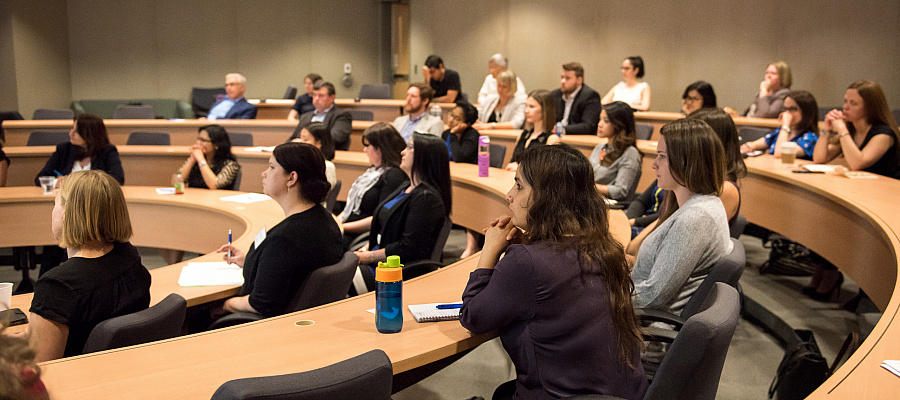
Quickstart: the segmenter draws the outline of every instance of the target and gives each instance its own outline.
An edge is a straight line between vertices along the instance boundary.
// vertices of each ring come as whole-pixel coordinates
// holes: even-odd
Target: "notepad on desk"
[[[881,364],[881,367],[900,377],[900,360],[885,360],[883,364]]]
[[[462,302],[446,303],[436,303],[412,305],[408,305],[409,310],[413,315],[417,322],[430,322],[445,321],[458,320],[460,317],[461,308],[438,309],[437,306],[445,304],[460,305],[463,303]]]
[[[241,267],[221,261],[222,262],[190,262],[183,267],[178,281],[179,285],[184,287],[197,286],[236,285],[242,285],[244,280]]]

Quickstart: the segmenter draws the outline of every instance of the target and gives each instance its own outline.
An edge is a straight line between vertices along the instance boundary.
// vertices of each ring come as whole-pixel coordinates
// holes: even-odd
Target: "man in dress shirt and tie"
[[[246,78],[242,75],[238,73],[231,73],[226,76],[225,86],[227,97],[213,104],[207,117],[208,120],[225,119],[255,119],[257,114],[257,107],[247,102],[244,97]]]
[[[300,115],[298,124],[289,141],[300,137],[301,130],[313,122],[322,122],[331,133],[335,146],[336,150],[349,150],[349,140],[352,128],[352,119],[350,113],[346,110],[341,109],[334,104],[335,96],[335,88],[331,83],[320,80],[314,83],[312,98],[312,102],[315,110]]]
[[[579,62],[573,62],[562,65],[563,69],[561,75],[560,88],[550,92],[556,103],[557,122],[562,122],[563,131],[556,134],[592,135],[596,134],[601,108],[601,100],[598,93],[583,83],[583,76],[584,70]]]
[[[433,89],[428,85],[421,83],[411,83],[407,93],[406,103],[404,109],[406,115],[396,118],[393,125],[398,131],[406,142],[410,141],[414,132],[430,134],[440,137],[444,128],[444,124],[441,118],[432,116],[428,112],[434,93]]]

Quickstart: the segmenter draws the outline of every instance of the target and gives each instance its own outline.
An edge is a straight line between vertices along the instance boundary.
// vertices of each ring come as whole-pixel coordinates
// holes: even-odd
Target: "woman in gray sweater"
[[[725,157],[722,144],[710,127],[702,121],[682,119],[663,126],[653,167],[656,172],[659,187],[667,191],[658,222],[640,246],[631,275],[635,285],[634,306],[663,310],[679,314],[687,301],[709,272],[712,265],[732,250],[726,214],[722,203],[717,196],[722,192],[725,169]]]
[[[625,102],[616,101],[603,106],[600,116],[597,132],[598,137],[607,139],[607,143],[598,144],[594,149],[589,159],[593,168],[596,185],[601,194],[610,199],[627,202],[632,200],[635,196],[635,191],[642,172],[642,156],[636,145],[635,121],[633,111]]]

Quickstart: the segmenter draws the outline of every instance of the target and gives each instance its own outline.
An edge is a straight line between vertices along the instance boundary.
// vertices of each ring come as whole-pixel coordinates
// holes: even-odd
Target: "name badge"
[[[257,248],[258,249],[266,237],[266,229],[264,226],[255,236],[254,242],[255,244],[255,248]]]

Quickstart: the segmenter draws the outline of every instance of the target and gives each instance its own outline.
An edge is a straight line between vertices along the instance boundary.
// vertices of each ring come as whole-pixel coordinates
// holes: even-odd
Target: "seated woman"
[[[716,95],[711,85],[707,82],[700,80],[689,85],[684,91],[682,96],[683,102],[682,107],[682,111],[686,116],[698,110],[705,108],[716,108]]]
[[[408,146],[393,125],[386,122],[378,122],[365,130],[362,135],[363,151],[366,155],[371,166],[353,182],[347,196],[346,206],[338,218],[343,224],[345,249],[357,235],[371,230],[372,217],[378,205],[386,200],[402,185],[406,184],[409,180],[406,173],[400,168],[401,158],[401,152]]]
[[[515,171],[518,167],[518,157],[528,148],[539,145],[551,145],[559,142],[559,137],[553,133],[556,121],[556,108],[555,103],[548,90],[535,90],[531,92],[526,100],[525,115],[526,127],[518,139],[511,158],[511,162],[506,167],[506,171]]]
[[[450,161],[461,163],[477,164],[479,132],[471,126],[477,121],[477,109],[472,105],[468,103],[460,103],[449,113],[448,122],[449,129],[445,130],[442,135],[450,155]]]
[[[62,181],[51,216],[52,231],[60,246],[68,250],[69,259],[45,273],[36,282],[27,331],[38,362],[81,354],[84,345],[94,327],[107,319],[140,311],[149,307],[151,278],[135,247],[130,244],[132,229],[123,192],[116,180],[103,171],[93,170],[73,173]]]
[[[819,132],[818,123],[818,105],[812,94],[807,91],[801,90],[789,92],[785,98],[783,110],[779,116],[782,126],[764,137],[752,142],[745,143],[741,147],[741,153],[749,153],[759,150],[765,150],[769,154],[781,154],[781,144],[788,142],[796,142],[796,157],[804,159],[812,159]]]
[[[725,210],[718,196],[722,193],[726,164],[725,151],[711,128],[703,121],[692,119],[680,119],[661,127],[656,159],[653,164],[660,188],[666,190],[666,196],[657,223],[640,245],[631,275],[635,285],[634,306],[662,310],[679,315],[685,304],[718,260],[730,252],[732,247]],[[635,243],[629,243],[630,251]]]
[[[617,101],[603,106],[600,116],[597,133],[598,138],[606,138],[608,142],[597,145],[593,150],[589,159],[594,171],[596,186],[600,193],[607,198],[628,203],[634,198],[637,185],[641,175],[642,165],[642,155],[636,147],[635,121],[632,109],[625,102]]]
[[[711,127],[723,146],[725,157],[726,166],[724,186],[719,197],[725,208],[729,225],[735,222],[740,211],[741,198],[738,181],[747,174],[747,169],[740,151],[739,138],[736,127],[730,115],[719,109],[703,109],[691,114],[687,118],[701,120]]]
[[[522,155],[513,186],[507,195],[510,215],[501,216],[486,229],[486,241],[476,270],[472,273],[464,292],[460,323],[474,334],[499,330],[501,341],[516,367],[517,379],[499,386],[493,399],[523,399],[565,398],[578,394],[598,394],[641,400],[648,386],[639,358],[641,337],[632,306],[633,286],[621,245],[610,234],[606,205],[593,185],[593,173],[590,163],[580,152],[568,145],[532,147]]]
[[[315,73],[310,73],[305,76],[304,81],[304,93],[298,96],[288,115],[288,120],[299,121],[299,116],[307,112],[315,110],[315,107],[312,102],[312,97],[315,82],[322,80],[321,76]]]
[[[271,197],[280,205],[285,214],[285,219],[267,231],[261,244],[254,243],[246,254],[233,246],[225,244],[216,251],[222,253],[230,252],[230,258],[227,254],[222,258],[243,268],[244,283],[238,296],[227,299],[223,305],[224,312],[252,312],[268,317],[284,314],[292,298],[312,271],[338,262],[343,254],[340,229],[331,214],[321,205],[331,187],[325,179],[324,158],[321,151],[311,145],[303,143],[286,143],[276,147],[269,159],[268,166],[262,173],[263,193]]]
[[[639,56],[632,56],[623,60],[621,68],[623,79],[608,92],[601,100],[601,104],[605,105],[617,101],[622,101],[629,105],[632,109],[640,111],[648,111],[650,107],[650,99],[651,95],[649,85],[645,82],[637,80],[643,78],[645,72],[643,59]]]
[[[199,128],[196,142],[191,149],[191,153],[178,172],[189,171],[186,178],[187,187],[194,188],[231,189],[240,169],[241,168],[231,150],[231,141],[225,129],[219,125],[208,125]]]
[[[403,263],[429,259],[444,223],[448,217],[452,208],[452,198],[449,165],[449,156],[445,145],[437,136],[415,133],[412,141],[402,153],[401,169],[410,177],[409,185],[403,185],[377,207],[371,226],[368,249],[357,251],[361,265],[372,265],[379,261],[385,261],[388,255],[398,255]]]
[[[743,116],[761,118],[776,118],[781,113],[785,98],[789,91],[792,81],[790,69],[784,61],[778,61],[767,66],[763,81],[760,82],[759,92],[757,96],[747,109],[741,115]],[[737,116],[737,112],[727,106],[724,110],[733,116]]]
[[[516,95],[518,87],[516,74],[509,70],[499,73],[497,80],[497,94],[487,95],[485,99],[480,105],[478,111],[478,123],[472,126],[476,129],[521,129],[525,119],[525,103],[526,99],[524,95]]]
[[[852,83],[845,92],[842,110],[832,110],[825,117],[825,131],[819,137],[814,150],[813,161],[817,163],[827,163],[842,153],[851,170],[861,170],[900,180],[900,132],[888,105],[882,89],[877,83],[865,79]]]
[[[70,141],[57,145],[55,150],[34,180],[35,185],[39,186],[39,176],[64,176],[76,171],[87,170],[101,170],[107,173],[120,183],[124,184],[125,178],[119,155],[115,146],[110,143],[105,125],[102,119],[94,115],[88,114],[83,114],[76,117],[73,127],[69,133]]]
[[[326,174],[327,180],[332,187],[336,184],[337,180],[336,175],[336,169],[333,161],[335,154],[335,148],[333,138],[330,132],[324,124],[316,122],[310,124],[301,130],[299,137],[292,139],[292,142],[305,143],[310,144],[321,150],[325,158]]]

